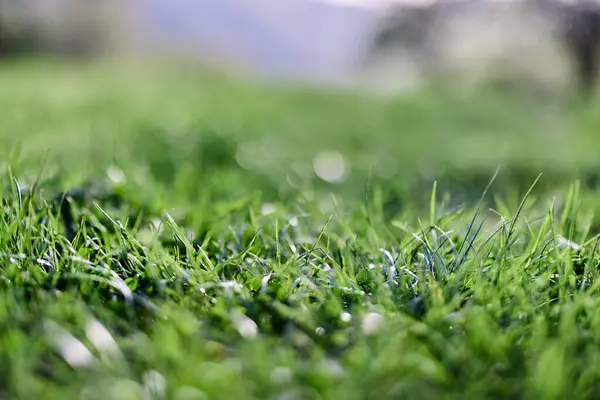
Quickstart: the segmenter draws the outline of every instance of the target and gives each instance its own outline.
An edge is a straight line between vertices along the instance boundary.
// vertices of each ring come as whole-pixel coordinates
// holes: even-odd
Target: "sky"
[[[140,20],[152,43],[176,43],[187,51],[236,61],[255,68],[265,73],[330,77],[338,75],[357,61],[365,47],[370,33],[378,19],[375,2],[352,0],[185,0],[138,0]],[[381,4],[391,0],[376,0]]]

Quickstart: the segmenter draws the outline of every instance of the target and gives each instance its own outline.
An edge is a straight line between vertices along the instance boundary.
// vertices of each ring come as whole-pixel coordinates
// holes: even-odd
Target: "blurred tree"
[[[518,60],[509,65],[505,63],[499,69],[499,74],[504,74],[514,65],[521,63],[536,65],[528,72],[532,79],[546,69],[550,70],[559,64],[556,57],[550,58],[542,51],[540,60],[535,58],[538,50],[547,47],[557,54],[568,53],[568,64],[572,65],[572,79],[578,81],[580,93],[586,96],[592,94],[597,82],[600,51],[600,0],[514,0],[510,2],[456,0],[451,2],[433,1],[420,4],[400,4],[391,10],[373,33],[371,44],[364,59],[367,64],[374,55],[401,51],[404,58],[411,58],[420,71],[434,75],[446,71],[456,59],[454,52],[458,48],[461,57],[467,54],[476,54],[474,58],[465,59],[462,68],[472,74],[474,62],[504,51],[513,53],[504,55],[500,60]],[[461,35],[462,29],[471,29],[468,35]],[[485,65],[486,74],[496,70]],[[529,50],[524,52],[523,43],[529,43]],[[515,25],[510,21],[521,20],[521,25]],[[502,35],[507,37],[503,42],[496,39]],[[451,40],[464,41],[458,46]],[[543,80],[543,85],[547,86],[553,83]],[[489,51],[495,46],[499,48],[497,52]],[[488,30],[498,29],[492,36]],[[480,37],[480,42],[470,39],[474,37]],[[501,13],[512,8],[513,13]],[[497,24],[494,19],[501,20],[503,24]],[[470,48],[470,52],[463,52],[465,48]],[[451,35],[458,32],[456,37]]]
[[[94,1],[90,0],[0,0],[0,54],[5,55],[26,52],[38,51],[78,55],[87,54],[94,54],[105,50],[109,40],[118,35],[121,19],[127,7],[115,7],[116,2],[111,0]]]
[[[598,61],[600,50],[600,3],[596,0],[581,0],[571,5],[567,10],[566,40],[575,62],[581,91],[587,96],[591,95],[597,83],[598,67]]]
[[[17,19],[12,7],[15,3],[10,0],[0,0],[0,56],[4,57],[15,54],[33,50],[35,44],[34,35],[32,31],[17,23]]]

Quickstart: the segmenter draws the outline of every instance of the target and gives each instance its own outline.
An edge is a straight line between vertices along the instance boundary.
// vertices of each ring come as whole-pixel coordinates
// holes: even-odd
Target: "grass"
[[[375,99],[355,94],[261,86],[188,71],[124,70],[113,67],[20,61],[0,65],[0,150],[2,157],[0,241],[0,395],[5,398],[194,399],[540,398],[598,398],[600,394],[600,303],[598,192],[594,186],[596,131],[600,117],[594,106],[565,108],[540,123],[544,108],[489,92],[464,100],[439,92],[423,92],[399,99]],[[314,157],[334,151],[333,165],[323,172]],[[319,178],[341,167],[343,182],[332,183]]]

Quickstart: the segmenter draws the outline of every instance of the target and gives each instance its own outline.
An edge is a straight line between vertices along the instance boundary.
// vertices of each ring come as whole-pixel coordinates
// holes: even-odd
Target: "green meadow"
[[[465,399],[592,399],[600,397],[600,216],[600,191],[597,187],[600,140],[600,103],[537,101],[499,90],[484,90],[467,97],[432,88],[396,97],[382,97],[341,90],[261,84],[189,68],[118,66],[108,63],[21,60],[0,64],[0,377],[0,397],[20,399]]]

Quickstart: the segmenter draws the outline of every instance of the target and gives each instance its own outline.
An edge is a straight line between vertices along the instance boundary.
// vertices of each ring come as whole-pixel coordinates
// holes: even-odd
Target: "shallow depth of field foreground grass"
[[[14,63],[0,66],[0,129],[2,208],[0,218],[0,394],[1,398],[164,399],[417,399],[444,398],[551,399],[600,398],[600,250],[598,246],[600,195],[594,187],[599,118],[593,107],[568,109],[543,120],[537,107],[489,94],[469,101],[425,93],[395,100],[369,99],[357,95],[255,87],[213,77],[138,71],[134,73],[79,65]]]

